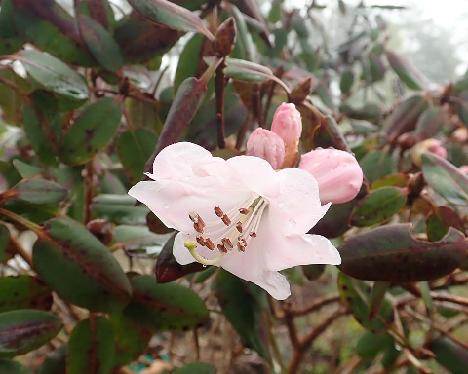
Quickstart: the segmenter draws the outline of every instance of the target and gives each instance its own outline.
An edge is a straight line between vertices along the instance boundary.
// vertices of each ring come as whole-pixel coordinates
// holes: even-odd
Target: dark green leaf
[[[447,115],[442,107],[431,105],[419,116],[414,132],[414,136],[415,136],[417,140],[421,140],[429,138],[437,135],[440,130],[448,123],[448,119]]]
[[[132,300],[125,310],[124,314],[135,321],[159,330],[184,330],[196,327],[206,322],[209,317],[208,311],[202,299],[192,290],[176,283],[157,283],[151,276],[133,276],[131,282],[134,290]]]
[[[67,194],[67,190],[56,182],[40,179],[31,179],[20,182],[15,188],[18,193],[17,198],[23,201],[33,204],[53,204],[58,203],[66,198]]]
[[[114,332],[112,328],[112,324],[106,318],[100,317],[83,320],[78,323],[74,328],[70,336],[67,351],[67,360],[66,364],[67,370],[67,374],[81,374],[85,373],[106,374],[110,373],[112,368],[114,356]]]
[[[54,351],[48,354],[41,366],[37,372],[37,374],[66,374],[66,346],[62,345],[61,347]]]
[[[352,69],[348,68],[341,73],[340,82],[340,90],[342,94],[348,94],[350,91],[353,85],[354,81],[354,74]]]
[[[33,247],[33,258],[34,268],[43,280],[63,298],[72,303],[96,311],[102,311],[106,312],[120,309],[128,302],[131,292],[130,284],[120,265],[105,246],[81,224],[68,218],[57,218],[49,221],[45,226],[52,240],[39,239]]]
[[[240,336],[244,344],[248,347],[254,350],[263,357],[269,357],[269,353],[262,334],[262,318],[265,295],[256,286],[247,283],[223,270],[219,269],[214,284],[216,296],[220,305],[224,315],[229,321]]]
[[[357,202],[353,201],[345,204],[333,204],[327,212],[325,216],[309,231],[309,233],[324,236],[328,238],[335,238],[340,236],[350,228],[350,224],[349,224],[352,211],[356,203]]]
[[[355,226],[362,227],[369,226],[386,221],[401,210],[406,203],[406,194],[404,190],[396,187],[383,187],[373,191],[357,204],[353,211],[351,218],[351,224]]]
[[[42,311],[26,309],[0,313],[0,356],[11,356],[26,353],[38,348],[45,344],[56,336],[60,330],[62,325],[61,321],[54,315],[50,313]]]
[[[6,261],[10,258],[11,258],[11,254],[9,250],[10,242],[11,238],[10,237],[10,232],[7,226],[0,224],[0,264],[5,262]]]
[[[464,235],[455,229],[451,228],[446,236],[440,242],[431,242],[414,239],[410,232],[410,224],[397,224],[380,227],[353,237],[346,241],[339,249],[342,260],[340,270],[353,277],[364,280],[399,282],[410,282],[437,279],[450,273],[468,258],[468,244],[464,239]]]
[[[384,331],[391,321],[393,316],[391,304],[388,300],[384,299],[378,312],[373,318],[371,318],[370,307],[370,291],[368,286],[364,282],[353,279],[340,272],[337,280],[339,293],[342,301],[351,311],[355,319],[364,327],[373,333],[378,333]]]
[[[201,59],[202,55],[204,42],[205,40],[203,36],[196,33],[185,45],[179,56],[178,61],[174,83],[174,89],[177,90],[181,83],[186,79],[192,77],[197,77],[200,70]]]
[[[390,346],[394,346],[394,342],[391,336],[387,334],[374,334],[369,331],[365,331],[361,336],[358,341],[355,349],[357,354],[364,358],[370,359],[374,357],[382,351]]]
[[[396,163],[392,157],[387,153],[383,151],[372,151],[365,155],[359,162],[362,168],[367,179],[372,182],[396,171]]]
[[[468,366],[468,350],[450,340],[449,338],[445,337],[441,337],[436,339],[429,343],[429,347],[435,354],[435,358],[437,362],[438,362],[447,369],[453,374],[462,374],[466,373],[466,369]]]
[[[9,374],[33,374],[32,370],[29,369],[22,366],[19,362],[11,360],[4,359],[0,359],[0,373]]]
[[[70,97],[78,100],[82,100],[88,98],[88,88],[82,76],[81,76],[57,58],[47,53],[33,50],[22,50],[18,55],[27,72],[39,83],[45,88],[58,94]]]
[[[68,164],[75,165],[83,164],[87,162],[110,142],[116,131],[120,123],[122,112],[121,106],[113,98],[102,98],[87,106],[76,120],[72,127],[63,135],[61,154],[63,161]]]
[[[196,14],[169,1],[163,0],[129,0],[130,4],[140,13],[152,21],[166,25],[177,30],[189,32],[199,32],[208,37],[208,39],[213,40],[214,36]]]
[[[468,176],[460,171],[447,161],[433,154],[427,153],[422,155],[422,168],[424,177],[427,183],[439,194],[444,197],[447,201],[453,205],[462,207],[468,205]]]
[[[156,145],[157,139],[156,135],[151,131],[143,129],[139,129],[135,130],[130,130],[121,134],[117,142],[117,153],[122,164],[126,170],[134,180],[138,180],[143,177],[144,167],[146,162],[153,152]]]
[[[110,320],[115,334],[115,352],[113,366],[116,367],[120,367],[129,363],[138,358],[145,350],[152,335],[151,329],[141,325],[134,321],[120,315],[113,315]]]
[[[391,51],[387,51],[386,56],[389,63],[392,68],[402,81],[411,89],[415,90],[419,90],[424,89],[427,83],[427,80],[416,68],[407,58],[403,56]]]
[[[14,276],[0,278],[0,312],[5,312],[17,309],[36,309],[49,310],[52,305],[53,300],[51,290],[35,277],[25,275]]]
[[[101,66],[110,71],[114,72],[120,69],[123,64],[123,60],[119,45],[114,40],[112,36],[100,23],[85,15],[79,15],[77,18],[82,37],[92,54],[100,64]]]

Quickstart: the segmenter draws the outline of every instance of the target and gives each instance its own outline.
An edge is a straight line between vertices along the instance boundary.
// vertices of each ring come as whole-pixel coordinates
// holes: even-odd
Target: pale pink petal
[[[192,241],[194,240],[193,236],[185,233],[179,232],[176,236],[174,241],[173,252],[175,258],[177,262],[181,265],[186,265],[192,263],[196,261],[184,245],[184,241]]]
[[[271,296],[277,300],[284,300],[290,296],[291,292],[290,285],[286,277],[279,273],[274,271],[264,271],[261,275],[257,280],[253,281],[256,284],[267,291]]]
[[[278,170],[277,175],[280,181],[280,193],[275,197],[269,199],[270,204],[269,209],[271,215],[274,219],[281,231],[287,234],[303,234],[310,230],[326,213],[330,204],[322,206],[319,196],[319,190],[318,185],[314,177],[305,171],[295,168]]]
[[[276,173],[268,162],[260,158],[251,156],[237,156],[227,160],[228,165],[234,173],[234,178],[237,182],[243,184],[248,189],[262,196],[276,196],[279,192],[279,185]]]
[[[229,190],[218,188],[215,184],[214,186],[201,188],[189,184],[172,181],[160,180],[162,181],[143,181],[136,184],[128,193],[146,206],[157,215],[166,226],[184,232],[194,232],[193,223],[189,218],[189,214],[193,212],[197,213],[208,223],[213,220],[219,220],[214,213],[214,206],[220,206],[227,211],[233,208],[240,201],[244,201],[250,196],[244,192],[234,189]]]

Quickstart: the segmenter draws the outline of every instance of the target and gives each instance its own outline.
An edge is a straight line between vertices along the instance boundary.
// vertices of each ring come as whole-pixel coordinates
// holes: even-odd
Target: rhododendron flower
[[[427,152],[432,153],[444,159],[447,159],[448,155],[447,151],[440,140],[432,138],[430,138],[417,143],[411,148],[410,155],[411,159],[414,164],[418,166],[422,166],[422,161],[421,157],[423,153]]]
[[[205,265],[212,265],[221,267],[242,279],[253,282],[268,291],[274,298],[282,300],[291,295],[288,280],[278,271],[298,265],[311,264],[340,264],[340,255],[329,240],[321,236],[304,234],[327,212],[329,206],[321,206],[317,182],[311,175],[301,169],[283,169],[275,172],[265,160],[250,156],[238,156],[225,160],[212,156],[210,152],[193,143],[181,142],[169,146],[161,151],[154,161],[153,172],[146,174],[153,180],[139,182],[128,193],[149,207],[165,225],[180,231],[176,236],[173,251],[176,261],[183,265],[197,261]]]
[[[259,157],[265,160],[275,169],[280,168],[283,164],[285,157],[285,147],[283,139],[278,135],[271,131],[260,128],[257,128],[250,136],[247,142],[247,155]]]
[[[294,163],[298,149],[298,143],[301,135],[302,129],[301,115],[293,103],[282,103],[277,109],[274,114],[271,127],[271,131],[279,135],[284,141],[286,153],[285,167],[289,167],[294,165]]]
[[[323,149],[319,148],[302,155],[299,165],[299,168],[307,171],[314,176],[318,183],[320,194],[320,198],[323,203],[331,202],[335,204],[344,203],[354,199],[360,190],[363,180],[363,172],[357,161],[352,154],[344,151],[333,149]]]

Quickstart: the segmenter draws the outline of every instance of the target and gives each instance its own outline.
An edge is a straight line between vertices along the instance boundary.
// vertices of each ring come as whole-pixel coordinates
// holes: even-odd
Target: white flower
[[[188,142],[182,142],[171,145],[160,152],[154,162],[152,174],[146,174],[153,180],[139,182],[128,193],[150,208],[164,224],[179,231],[176,237],[173,251],[176,259],[182,265],[197,261],[203,264],[218,266],[245,280],[253,282],[267,291],[276,299],[282,300],[290,296],[290,287],[287,280],[279,271],[298,265],[313,264],[340,264],[340,255],[329,240],[321,236],[304,234],[323,217],[330,205],[321,206],[317,181],[308,173],[299,169],[283,169],[275,172],[266,160],[249,156],[240,156],[225,160],[212,156],[210,152],[199,146]]]

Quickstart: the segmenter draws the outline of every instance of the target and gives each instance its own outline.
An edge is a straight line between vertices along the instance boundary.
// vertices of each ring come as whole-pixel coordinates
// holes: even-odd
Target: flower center
[[[214,207],[215,220],[207,224],[203,218],[196,212],[190,212],[189,217],[197,234],[196,237],[196,242],[191,241],[187,241],[183,244],[191,253],[197,261],[205,265],[214,265],[228,252],[235,249],[241,252],[245,252],[251,240],[255,238],[263,211],[268,204],[266,200],[259,196],[253,196],[238,209],[234,209],[228,212],[224,212],[218,205]],[[205,247],[212,251],[218,250],[219,255],[212,259],[208,259],[198,253],[196,249],[198,245]]]

